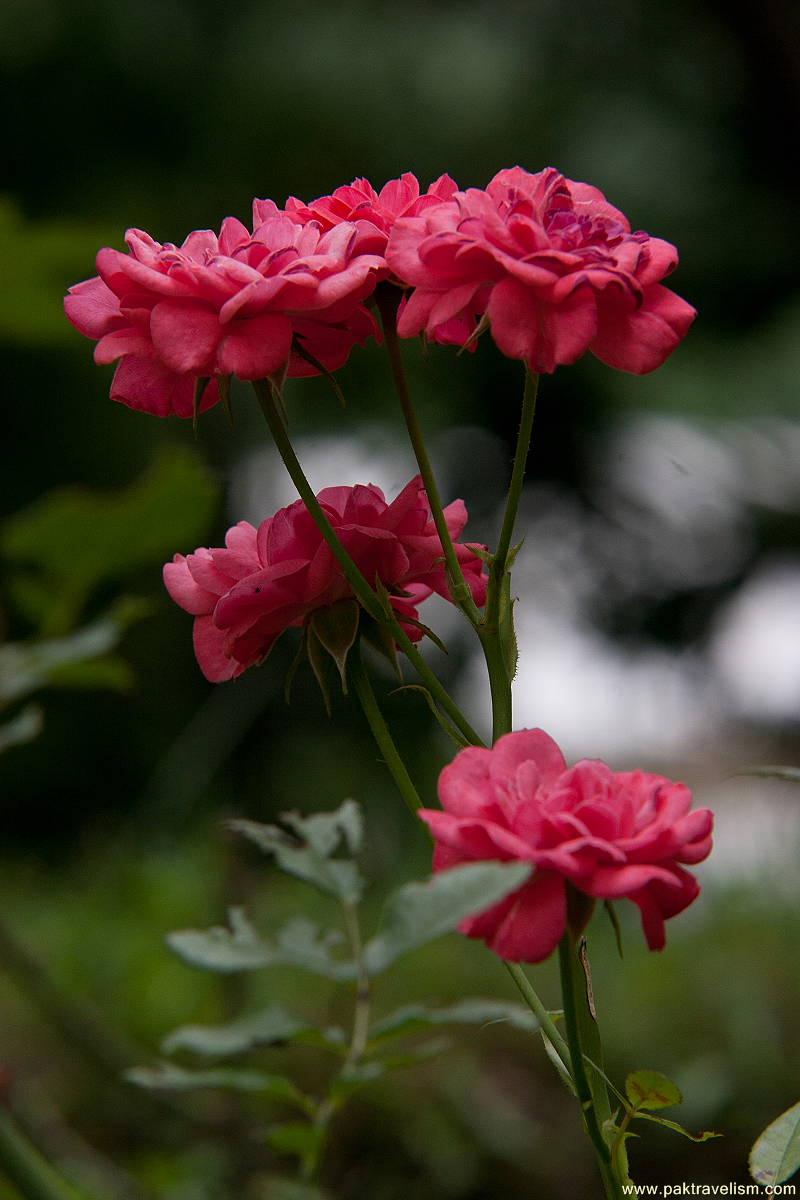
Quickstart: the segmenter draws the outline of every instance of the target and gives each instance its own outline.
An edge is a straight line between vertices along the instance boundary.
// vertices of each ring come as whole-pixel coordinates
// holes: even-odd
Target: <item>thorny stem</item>
[[[271,385],[265,381],[255,381],[254,388],[279,453],[295,486],[326,542],[339,563],[354,593],[369,614],[380,623],[386,625],[415,668],[433,697],[470,743],[480,746],[483,742],[410,639],[397,619],[384,609],[380,599],[343,546],[317,499],[293,449],[282,418],[275,401]]]
[[[473,626],[478,626],[480,614],[464,576],[446,519],[438,486],[408,385],[403,365],[396,325],[396,302],[390,291],[379,289],[375,297],[380,314],[386,347],[396,390],[414,453],[425,487],[432,514],[442,545],[450,584],[455,602],[463,611]]]

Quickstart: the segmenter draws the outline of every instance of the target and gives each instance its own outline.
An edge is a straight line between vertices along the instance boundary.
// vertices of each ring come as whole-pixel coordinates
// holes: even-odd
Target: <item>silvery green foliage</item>
[[[278,826],[237,819],[229,824],[267,855],[276,868],[319,891],[339,905],[347,937],[338,929],[323,929],[305,917],[295,916],[272,933],[258,930],[242,908],[230,909],[227,926],[172,932],[167,945],[190,967],[223,974],[251,972],[275,967],[299,969],[355,991],[353,1033],[334,1027],[321,1027],[313,1015],[300,1015],[275,1003],[222,1024],[180,1026],[162,1040],[162,1054],[182,1059],[129,1070],[127,1080],[143,1088],[179,1092],[200,1089],[232,1089],[251,1093],[287,1112],[284,1119],[269,1125],[266,1138],[277,1154],[296,1158],[306,1176],[312,1174],[323,1151],[327,1126],[333,1114],[359,1089],[397,1069],[413,1066],[441,1052],[448,1044],[441,1036],[397,1048],[396,1041],[447,1026],[487,1027],[502,1022],[529,1033],[538,1027],[534,1016],[523,1006],[491,999],[465,999],[448,1006],[409,1005],[372,1019],[370,1002],[375,980],[402,956],[454,930],[464,918],[499,901],[522,884],[531,870],[527,865],[483,862],[458,868],[403,885],[387,898],[376,931],[362,942],[357,909],[366,885],[356,860],[363,843],[363,818],[358,804],[349,799],[333,812],[310,815],[284,813]],[[298,1044],[319,1048],[335,1064],[324,1096],[309,1096],[287,1075],[224,1061]],[[293,1182],[276,1180],[275,1188],[298,1186]]]

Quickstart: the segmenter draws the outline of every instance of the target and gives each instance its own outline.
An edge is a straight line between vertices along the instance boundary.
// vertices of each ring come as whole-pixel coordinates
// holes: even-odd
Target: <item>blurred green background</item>
[[[628,913],[624,962],[599,918],[591,939],[611,1075],[644,1065],[669,1072],[685,1090],[684,1123],[726,1133],[700,1148],[656,1130],[630,1149],[634,1176],[644,1182],[745,1182],[747,1148],[763,1126],[800,1094],[797,860],[800,798],[789,784],[731,777],[747,764],[797,761],[800,706],[800,309],[795,156],[786,152],[800,91],[798,9],[786,0],[731,4],[386,3],[217,5],[196,0],[6,0],[0,10],[0,62],[6,150],[0,217],[4,285],[0,294],[4,403],[0,715],[36,739],[8,748],[1,758],[4,833],[0,879],[0,1056],[26,1127],[77,1180],[111,1197],[192,1200],[252,1197],[271,1159],[256,1135],[263,1113],[218,1094],[185,1114],[165,1113],[117,1077],[121,1065],[150,1060],[170,1025],[229,1013],[273,995],[324,1021],[341,1002],[288,972],[242,984],[204,978],[171,958],[162,941],[168,929],[220,921],[229,902],[246,902],[268,923],[300,902],[222,831],[223,817],[331,807],[350,794],[366,804],[376,909],[389,885],[426,871],[426,843],[407,818],[355,709],[343,698],[329,721],[305,672],[287,709],[281,684],[295,646],[281,644],[264,668],[216,690],[202,680],[191,653],[190,620],[164,597],[159,565],[174,552],[215,543],[234,519],[258,520],[293,498],[245,390],[235,396],[235,426],[217,409],[199,427],[137,415],[107,400],[110,378],[60,310],[65,287],[92,274],[94,252],[137,225],[165,242],[247,211],[252,196],[310,198],[363,173],[376,184],[411,169],[426,183],[446,169],[462,186],[481,185],[502,165],[547,166],[598,185],[637,225],[677,243],[683,258],[673,286],[701,312],[689,339],[655,376],[634,380],[588,360],[543,382],[523,518],[517,724],[542,724],[575,757],[598,755],[682,777],[718,812],[718,851],[702,873],[706,898],[672,925],[667,952],[649,956]],[[499,1027],[455,1035],[445,1058],[364,1093],[341,1119],[325,1178],[336,1196],[392,1200],[412,1186],[420,1200],[489,1200],[593,1194],[592,1168],[571,1107],[535,1040]],[[522,375],[484,340],[475,356],[408,346],[407,363],[446,493],[467,499],[473,537],[493,541],[516,425]],[[355,354],[339,378],[349,401],[343,413],[323,380],[289,386],[292,429],[315,486],[372,479],[393,493],[413,474],[379,346]],[[402,964],[378,1004],[508,993],[507,978],[482,947],[452,937]],[[427,794],[450,752],[420,699],[378,679],[386,710]],[[431,657],[485,729],[487,700],[475,651],[453,613],[432,605],[430,618],[451,649]],[[296,1065],[311,1087],[325,1063],[306,1053]],[[546,999],[557,1001],[550,967],[535,971]]]

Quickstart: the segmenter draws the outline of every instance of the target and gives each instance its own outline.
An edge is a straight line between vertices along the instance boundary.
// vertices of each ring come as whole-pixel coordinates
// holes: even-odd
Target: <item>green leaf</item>
[[[279,1153],[294,1155],[300,1158],[312,1158],[320,1147],[324,1132],[309,1122],[284,1122],[269,1126],[266,1131],[266,1139],[269,1145]]]
[[[369,974],[376,974],[384,970],[405,953],[455,929],[462,920],[491,906],[522,885],[529,876],[531,869],[528,864],[481,862],[439,872],[426,881],[406,884],[391,896],[387,904],[382,931],[365,946],[364,961]]]
[[[253,1092],[269,1092],[278,1077],[252,1070],[229,1068],[218,1068],[196,1071],[186,1070],[169,1063],[161,1063],[154,1068],[136,1067],[125,1072],[124,1077],[128,1082],[150,1090],[177,1091],[187,1091],[205,1089],[229,1089]]]
[[[332,605],[318,609],[312,615],[310,625],[320,644],[328,653],[336,664],[339,671],[343,693],[347,693],[346,665],[348,655],[355,641],[359,626],[360,607],[356,599],[344,599]]]
[[[116,646],[129,625],[150,612],[150,605],[129,598],[114,605],[105,616],[66,637],[0,645],[0,704],[6,704],[48,686],[113,687],[129,683],[130,675],[125,664],[107,656]]]
[[[180,1050],[187,1050],[205,1057],[222,1057],[242,1053],[259,1046],[275,1045],[293,1040],[296,1035],[309,1027],[307,1022],[294,1016],[282,1008],[276,1005],[226,1024],[216,1025],[189,1025],[178,1028],[167,1036],[162,1043],[162,1053],[172,1054]]]
[[[323,933],[314,923],[303,917],[292,918],[278,934],[274,943],[261,938],[247,918],[243,910],[234,907],[229,914],[231,928],[215,927],[204,931],[196,930],[175,931],[167,936],[167,944],[184,961],[193,966],[221,973],[230,973],[276,966],[293,966],[334,980],[351,980],[356,974],[353,964],[334,959],[330,948],[342,940],[338,932]]]
[[[175,448],[160,454],[151,468],[137,481],[124,490],[104,494],[79,488],[58,489],[8,520],[0,536],[0,546],[5,556],[14,562],[37,567],[47,578],[51,586],[53,620],[48,624],[51,632],[61,632],[74,621],[91,590],[100,582],[117,579],[138,568],[163,561],[179,549],[192,550],[205,535],[217,501],[218,487],[193,453]],[[62,590],[65,596],[62,611],[57,611]]]
[[[39,735],[43,727],[43,716],[42,711],[37,705],[31,704],[23,709],[13,718],[0,727],[0,754],[13,747],[31,742]]]
[[[490,999],[467,998],[445,1008],[431,1009],[421,1005],[407,1005],[375,1023],[370,1032],[370,1039],[373,1043],[413,1033],[430,1026],[453,1025],[471,1025],[483,1027],[498,1024],[506,1024],[530,1033],[538,1029],[538,1020],[525,1006]]]
[[[749,1167],[751,1175],[755,1181],[765,1187],[779,1185],[792,1177],[800,1168],[800,1101],[775,1119],[760,1135],[752,1147],[749,1159]]]
[[[655,1110],[681,1104],[682,1096],[677,1086],[667,1077],[659,1072],[645,1069],[633,1072],[628,1075],[625,1082],[625,1091],[630,1104],[636,1109]]]
[[[703,1131],[698,1134],[693,1134],[678,1123],[672,1120],[657,1116],[645,1111],[636,1111],[635,1119],[647,1120],[665,1127],[679,1134],[696,1143],[701,1143],[711,1139],[722,1137],[723,1135],[714,1131]]]
[[[356,853],[362,842],[362,820],[359,807],[353,800],[347,800],[337,811],[304,817],[295,813],[282,814],[281,818],[297,836],[292,836],[278,827],[241,819],[229,822],[229,827],[245,836],[265,852],[273,855],[279,868],[348,903],[356,902],[360,898],[363,882],[354,863],[332,857],[342,841],[350,853]]]

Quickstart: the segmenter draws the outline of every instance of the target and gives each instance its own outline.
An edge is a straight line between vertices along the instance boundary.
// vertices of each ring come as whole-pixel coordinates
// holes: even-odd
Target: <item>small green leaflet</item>
[[[525,1006],[489,999],[474,998],[462,1000],[450,1006],[434,1009],[419,1005],[409,1005],[399,1009],[376,1023],[372,1028],[370,1037],[373,1043],[395,1037],[414,1033],[429,1026],[453,1025],[472,1025],[484,1027],[503,1023],[530,1033],[538,1029],[538,1020]]]
[[[232,908],[229,914],[230,928],[214,927],[207,930],[186,930],[173,932],[166,937],[169,947],[188,964],[203,969],[224,973],[252,970],[275,966],[292,966],[335,980],[348,980],[356,977],[353,964],[333,958],[331,948],[342,940],[338,932],[323,933],[308,918],[296,917],[289,921],[278,934],[274,942],[261,938],[241,908]]]
[[[316,814],[308,817],[295,813],[282,814],[282,820],[293,832],[289,833],[278,827],[245,820],[234,820],[229,823],[230,828],[246,837],[266,853],[273,855],[279,868],[348,903],[354,903],[359,899],[363,888],[363,881],[353,861],[332,858],[342,841],[350,854],[356,854],[362,842],[363,826],[359,805],[348,799],[336,812]]]
[[[221,1057],[245,1052],[259,1046],[275,1045],[293,1040],[297,1035],[308,1029],[308,1023],[294,1016],[276,1004],[258,1012],[221,1025],[188,1025],[180,1027],[167,1036],[162,1043],[162,1051],[166,1054],[172,1054],[177,1051],[186,1050],[205,1057]]]
[[[229,1068],[216,1068],[208,1070],[192,1071],[177,1067],[169,1063],[162,1063],[153,1068],[136,1067],[125,1072],[124,1078],[129,1082],[149,1090],[178,1091],[187,1091],[203,1089],[229,1089],[254,1092],[270,1092],[275,1088],[283,1094],[278,1098],[285,1098],[286,1086],[289,1082],[281,1077],[247,1069]]]
[[[626,1077],[625,1092],[632,1107],[638,1110],[645,1109],[654,1110],[682,1104],[682,1094],[676,1085],[667,1077],[660,1072],[642,1069],[631,1073]]]
[[[390,897],[386,908],[382,930],[365,946],[364,960],[369,974],[379,974],[405,953],[456,929],[462,920],[491,906],[522,885],[529,876],[531,869],[529,864],[482,862],[439,872],[426,881],[406,884]]]
[[[763,1131],[754,1144],[749,1157],[750,1172],[754,1180],[765,1187],[779,1185],[791,1178],[800,1168],[800,1101],[779,1116]]]

